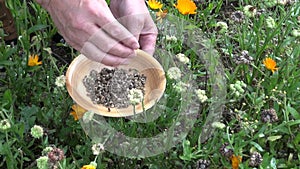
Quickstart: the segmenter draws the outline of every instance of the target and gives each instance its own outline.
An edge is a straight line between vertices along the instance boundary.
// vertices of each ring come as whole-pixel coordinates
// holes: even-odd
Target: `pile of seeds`
[[[117,68],[113,69],[104,68],[99,72],[95,71],[97,70],[92,70],[89,75],[86,75],[83,80],[83,83],[86,88],[87,96],[91,99],[94,104],[101,104],[108,108],[125,108],[130,105],[130,101],[128,97],[129,91],[134,88],[142,91],[144,95],[144,89],[146,81],[146,77],[144,74],[140,74],[136,69],[128,69],[130,70],[120,69]]]

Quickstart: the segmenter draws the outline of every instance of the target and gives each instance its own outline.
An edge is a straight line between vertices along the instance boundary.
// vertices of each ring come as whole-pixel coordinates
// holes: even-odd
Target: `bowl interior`
[[[119,117],[130,116],[135,114],[140,113],[152,107],[162,96],[165,90],[166,82],[165,74],[163,69],[159,62],[154,58],[150,55],[140,50],[136,51],[137,56],[130,60],[130,64],[118,66],[118,67],[123,69],[128,70],[133,68],[139,71],[140,74],[144,74],[146,76],[145,91],[144,99],[143,103],[140,103],[134,107],[132,105],[126,108],[119,109],[115,108],[110,108],[110,110],[106,107],[100,104],[94,104],[91,100],[87,95],[86,87],[84,86],[83,81],[84,77],[89,74],[93,69],[99,72],[104,68],[114,69],[113,68],[97,62],[88,59],[82,54],[75,58],[68,68],[66,75],[66,81],[67,89],[69,94],[75,102],[85,109],[104,116],[113,117]]]

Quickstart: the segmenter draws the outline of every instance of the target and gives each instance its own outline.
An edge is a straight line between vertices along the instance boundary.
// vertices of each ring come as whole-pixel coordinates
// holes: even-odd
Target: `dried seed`
[[[128,91],[134,88],[140,89],[144,93],[145,93],[144,89],[146,81],[146,76],[140,73],[135,69],[128,69],[130,70],[120,69],[117,68],[113,69],[104,68],[99,72],[92,70],[88,75],[84,77],[83,82],[84,86],[86,87],[87,95],[91,100],[95,104],[101,104],[109,108],[124,108],[129,107],[130,103],[128,99]]]

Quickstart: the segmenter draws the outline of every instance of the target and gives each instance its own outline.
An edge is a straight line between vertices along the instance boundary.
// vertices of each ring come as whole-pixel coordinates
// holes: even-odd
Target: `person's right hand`
[[[153,55],[154,54],[157,36],[158,33],[157,28],[151,16],[144,0],[110,0],[110,8],[112,12],[112,13],[123,26],[134,35],[139,42],[140,46],[141,49],[151,55]]]
[[[136,38],[123,26],[114,18],[105,0],[35,0],[44,8],[48,11],[54,22],[57,27],[59,33],[63,36],[67,43],[90,59],[111,66],[116,66],[120,64],[124,64],[128,61],[128,57],[131,57],[135,55],[134,50],[139,48],[139,44]]]

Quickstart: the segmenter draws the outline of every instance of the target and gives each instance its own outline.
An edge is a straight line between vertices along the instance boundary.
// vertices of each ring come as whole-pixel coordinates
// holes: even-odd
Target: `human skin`
[[[111,0],[110,7],[108,5],[105,0],[36,0],[40,5],[48,11],[56,26],[59,33],[63,36],[67,43],[90,59],[107,65],[114,66],[127,63],[130,58],[135,56],[134,50],[140,48],[153,55],[157,35],[157,31],[152,19],[143,0]]]
[[[147,52],[152,55],[154,54],[157,35],[157,28],[150,15],[144,1],[142,0],[111,0],[110,5],[111,10],[114,16],[119,19],[119,20],[136,38],[139,42],[141,49]],[[128,16],[130,17],[125,17]]]

